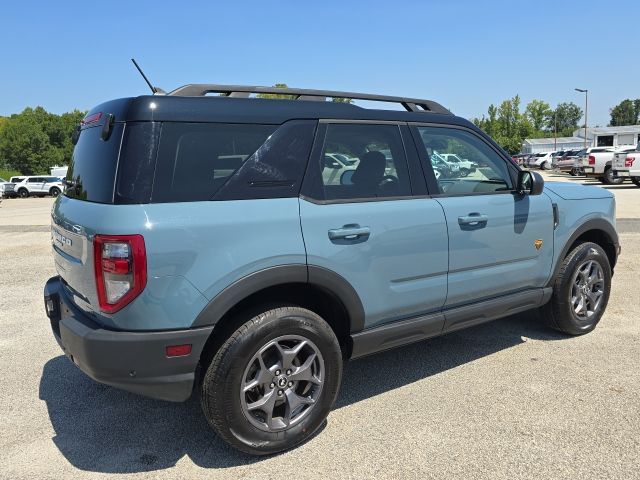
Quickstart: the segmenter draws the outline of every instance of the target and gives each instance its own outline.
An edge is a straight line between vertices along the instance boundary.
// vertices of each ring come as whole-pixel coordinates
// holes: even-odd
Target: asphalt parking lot
[[[0,439],[0,478],[93,478],[125,473],[135,478],[371,478],[425,478],[498,479],[529,478],[631,479],[640,477],[640,308],[637,283],[640,275],[640,189],[628,183],[606,187],[616,194],[618,223],[623,251],[616,269],[609,306],[598,328],[589,335],[570,339],[547,329],[527,313],[352,362],[346,366],[339,400],[321,433],[296,450],[267,458],[253,458],[230,449],[210,431],[195,397],[183,405],[151,400],[94,383],[64,357],[51,334],[43,308],[42,286],[54,272],[49,243],[48,215],[53,199],[6,200],[0,204],[0,326],[0,360],[3,374],[0,383],[1,434]],[[545,179],[595,183],[545,171]]]

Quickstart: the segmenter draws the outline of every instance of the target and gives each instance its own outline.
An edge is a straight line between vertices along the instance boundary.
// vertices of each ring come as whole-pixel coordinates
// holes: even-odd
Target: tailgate
[[[74,200],[62,199],[56,203],[52,215],[51,232],[53,253],[56,270],[64,282],[75,303],[84,310],[91,309],[90,304],[97,305],[95,297],[96,293],[93,263],[93,246],[84,227],[69,220],[64,214],[65,207],[60,207],[61,203],[67,203]]]

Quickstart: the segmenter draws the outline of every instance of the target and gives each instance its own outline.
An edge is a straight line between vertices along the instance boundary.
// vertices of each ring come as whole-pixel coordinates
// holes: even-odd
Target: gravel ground
[[[136,478],[280,478],[294,474],[302,478],[431,478],[492,479],[535,478],[626,479],[640,478],[640,309],[636,284],[640,274],[640,249],[631,247],[640,240],[634,219],[622,231],[623,254],[616,270],[609,307],[596,331],[579,338],[566,338],[539,325],[529,314],[520,315],[348,363],[339,400],[321,433],[294,451],[267,458],[254,458],[232,451],[209,430],[196,398],[182,405],[151,400],[94,383],[64,358],[51,334],[43,309],[42,286],[54,272],[46,225],[51,199],[7,200],[0,207],[0,257],[3,267],[0,271],[0,363],[4,370],[0,386],[1,431],[0,440],[0,479],[93,478],[122,474]],[[638,218],[634,205],[617,209],[621,218]]]

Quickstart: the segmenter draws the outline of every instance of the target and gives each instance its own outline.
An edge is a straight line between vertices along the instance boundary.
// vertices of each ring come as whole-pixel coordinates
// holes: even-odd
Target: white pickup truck
[[[624,147],[620,148],[612,147],[605,151],[597,152],[591,152],[583,158],[583,164],[584,174],[588,177],[593,177],[598,178],[603,184],[619,184],[623,182],[624,178],[615,176],[613,171],[612,164],[613,158],[616,153],[626,153],[635,150],[635,147]]]
[[[640,188],[640,141],[635,150],[631,152],[621,152],[615,154],[612,163],[613,169],[613,173],[616,177],[621,179],[630,178],[633,183]]]

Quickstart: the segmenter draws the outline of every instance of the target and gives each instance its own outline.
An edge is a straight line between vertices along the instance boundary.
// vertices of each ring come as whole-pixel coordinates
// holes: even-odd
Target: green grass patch
[[[3,180],[9,181],[10,177],[15,176],[20,176],[21,174],[20,172],[13,170],[4,169],[0,169],[0,178],[5,179]]]

